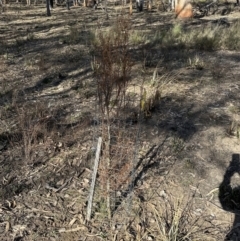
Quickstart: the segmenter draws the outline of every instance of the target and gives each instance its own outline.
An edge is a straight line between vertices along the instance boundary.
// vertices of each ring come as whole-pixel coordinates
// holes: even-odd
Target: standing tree
[[[50,5],[50,0],[46,0],[46,6],[47,12],[47,16],[51,16]]]
[[[67,10],[70,10],[70,1],[68,0],[66,0],[66,4]]]

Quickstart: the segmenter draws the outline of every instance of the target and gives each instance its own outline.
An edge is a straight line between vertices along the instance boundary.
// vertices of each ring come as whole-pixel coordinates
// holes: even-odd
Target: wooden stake
[[[91,216],[92,204],[93,197],[95,185],[96,178],[98,167],[99,160],[101,147],[102,142],[102,138],[100,137],[99,136],[98,141],[96,153],[94,164],[94,167],[92,177],[92,181],[91,183],[89,196],[88,200],[87,213],[86,220],[89,221],[90,221]]]

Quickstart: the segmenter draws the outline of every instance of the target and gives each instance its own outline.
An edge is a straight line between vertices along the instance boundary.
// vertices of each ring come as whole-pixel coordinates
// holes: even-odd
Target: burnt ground
[[[91,8],[75,7],[69,11],[62,7],[56,7],[52,12],[52,17],[46,17],[45,9],[43,5],[29,7],[14,4],[7,6],[0,16],[0,108],[0,178],[1,182],[0,199],[0,240],[108,240],[137,240],[133,232],[124,233],[118,232],[103,221],[101,207],[98,207],[92,222],[88,225],[84,222],[86,214],[86,205],[92,170],[93,141],[97,134],[94,122],[96,115],[96,87],[91,66],[93,33],[99,28],[105,29],[112,25],[122,7],[110,5],[108,21],[101,7],[95,11]],[[240,86],[239,51],[221,50],[209,51],[194,49],[164,48],[147,43],[140,46],[132,46],[131,55],[134,63],[131,82],[136,84],[144,79],[150,81],[158,63],[158,76],[165,76],[166,82],[162,90],[160,103],[151,114],[151,118],[142,121],[139,137],[138,151],[146,158],[140,161],[133,199],[140,200],[140,206],[150,200],[150,193],[166,193],[177,199],[181,195],[193,192],[197,193],[197,200],[193,211],[199,213],[206,212],[221,228],[219,234],[223,240],[237,219],[238,199],[233,197],[226,198],[227,193],[232,192],[226,174],[231,177],[231,185],[237,190],[239,181],[238,168],[240,149],[239,131],[240,125]],[[172,13],[159,12],[154,8],[152,12],[134,13],[130,18],[133,30],[142,30],[140,36],[153,34],[161,28],[167,28],[180,22],[188,28],[204,27],[223,16],[219,14],[189,20],[185,22],[175,19]],[[112,221],[115,225],[125,214],[123,210],[125,205],[123,200]],[[230,24],[239,18],[239,12],[237,8],[225,15]],[[143,236],[143,240],[162,240],[149,234]],[[147,64],[144,74],[140,71],[145,60]],[[218,187],[225,182],[228,189]],[[196,60],[196,64],[189,63],[189,59]],[[235,231],[235,240],[239,234]],[[151,158],[155,160],[151,166]],[[151,214],[148,210],[146,216]]]

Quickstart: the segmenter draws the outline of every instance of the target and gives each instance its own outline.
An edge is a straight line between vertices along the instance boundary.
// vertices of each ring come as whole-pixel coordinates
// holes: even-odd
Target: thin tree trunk
[[[66,3],[67,10],[70,10],[70,4],[69,0],[67,0]]]
[[[151,11],[152,9],[152,0],[149,0],[148,3],[148,10]]]
[[[171,8],[172,12],[175,8],[174,4],[175,6],[175,0],[170,0],[171,6]]]
[[[130,15],[132,15],[133,9],[133,7],[132,0],[130,0],[130,7],[129,11]]]
[[[175,10],[178,4],[178,0],[172,0],[172,10]]]
[[[106,19],[110,19],[109,18],[107,10],[107,0],[104,0],[104,6],[106,15]]]
[[[46,0],[47,16],[51,16],[50,5],[50,0]]]

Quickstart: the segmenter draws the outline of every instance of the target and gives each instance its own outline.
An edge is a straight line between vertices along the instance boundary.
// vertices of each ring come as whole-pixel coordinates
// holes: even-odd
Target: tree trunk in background
[[[66,3],[67,10],[70,10],[70,2],[71,1],[67,0]]]
[[[47,16],[51,16],[50,5],[50,0],[46,0]]]
[[[53,0],[50,0],[49,2],[50,6],[50,10],[54,9],[53,8]]]
[[[151,11],[152,9],[152,0],[149,0],[148,3],[148,10]]]
[[[107,10],[107,0],[104,0],[104,8],[106,15],[106,19],[110,19],[109,18]]]
[[[129,11],[130,15],[132,15],[133,9],[132,0],[130,0],[130,7]]]
[[[177,6],[179,1],[177,0],[171,0],[167,1],[169,2],[169,7],[171,11],[175,10]]]
[[[136,0],[136,4],[137,12],[142,12],[143,10],[143,8],[144,0]]]
[[[193,17],[193,13],[192,4],[187,0],[179,0],[178,4],[175,7],[175,11],[177,19],[178,18],[191,18]]]
[[[174,2],[174,11],[178,5],[180,1],[181,0],[173,0]]]

